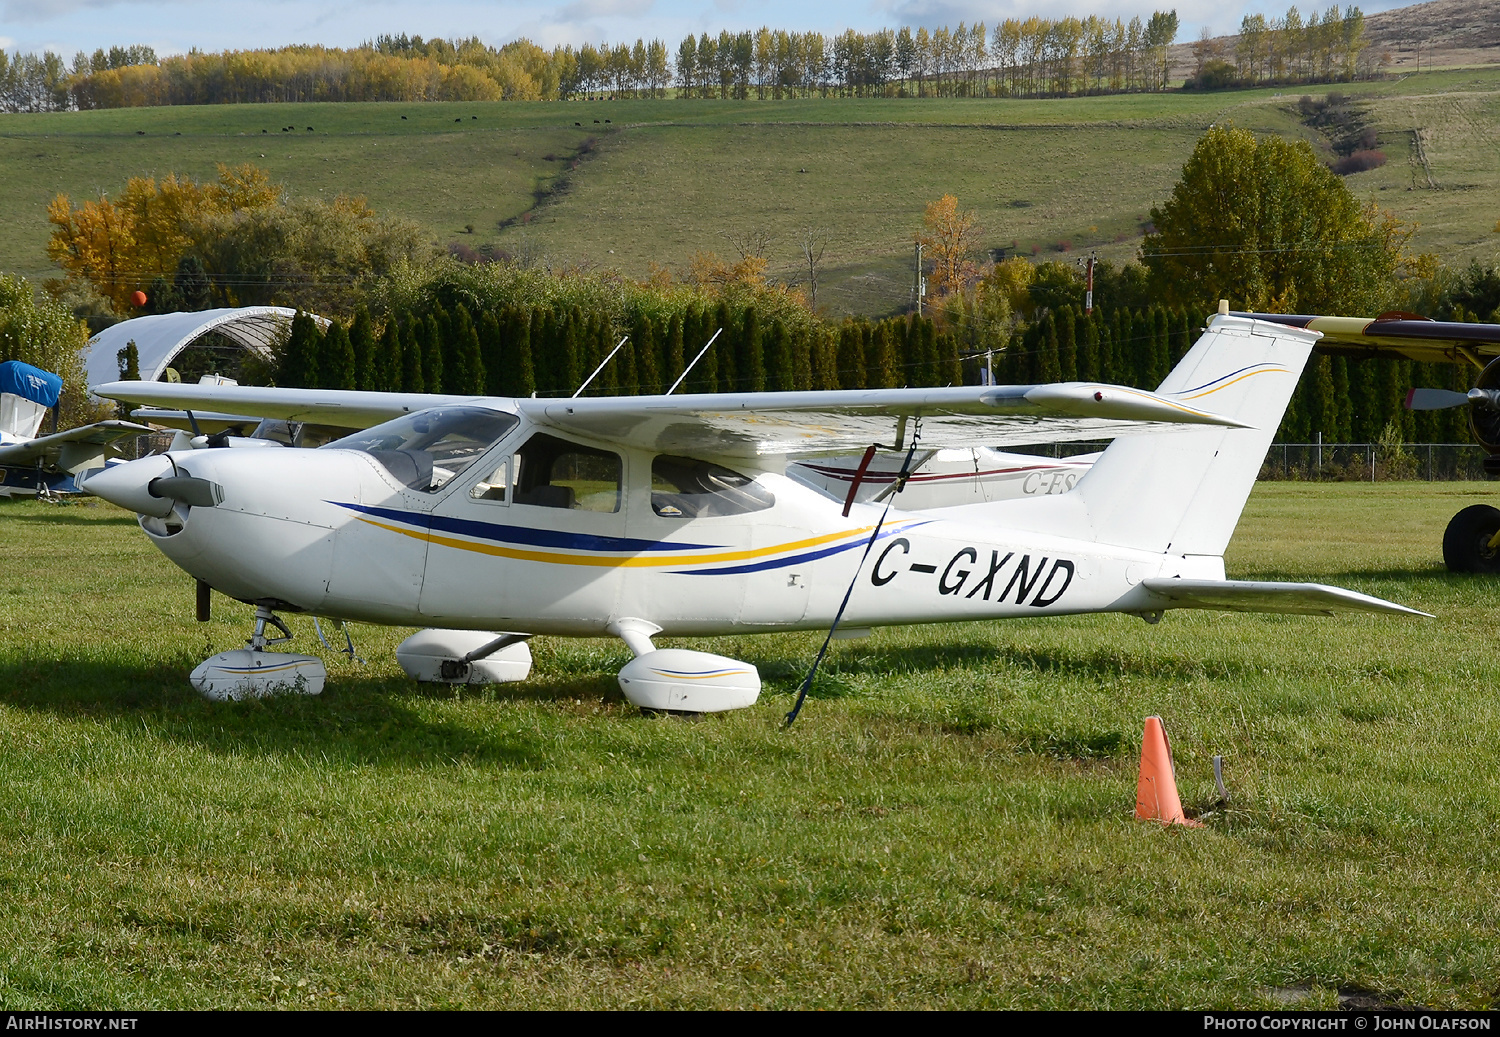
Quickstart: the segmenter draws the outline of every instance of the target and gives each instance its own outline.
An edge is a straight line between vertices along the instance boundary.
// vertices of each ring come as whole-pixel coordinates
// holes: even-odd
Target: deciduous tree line
[[[90,55],[80,52],[69,67],[57,54],[0,56],[0,108],[11,112],[181,104],[329,101],[516,100],[561,99],[598,94],[662,97],[674,85],[680,97],[775,98],[816,95],[1033,96],[1166,88],[1166,49],[1177,36],[1176,11],[1129,20],[1028,18],[1006,20],[989,32],[984,24],[833,35],[772,30],[687,37],[672,57],[662,40],[542,49],[524,38],[493,48],[474,38],[454,41],[385,35],[354,49],[306,46],[209,54],[196,51],[159,60],[149,47],[115,48]]]
[[[1296,6],[1290,7],[1283,18],[1267,18],[1264,14],[1245,15],[1238,35],[1226,44],[1203,35],[1193,46],[1195,69],[1192,82],[1202,86],[1280,82],[1289,83],[1355,79],[1370,66],[1361,60],[1368,46],[1365,36],[1364,14],[1356,5],[1342,10],[1335,3],[1319,15],[1316,9],[1304,18]]]

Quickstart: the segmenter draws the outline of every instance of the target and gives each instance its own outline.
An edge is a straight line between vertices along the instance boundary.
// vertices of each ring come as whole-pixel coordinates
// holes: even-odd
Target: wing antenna
[[[628,336],[624,336],[614,348],[573,394],[571,398],[577,398],[613,358],[628,340]]]
[[[722,332],[722,326],[714,334],[703,348],[687,366],[665,395],[671,395],[682,383],[694,366],[698,363]]]

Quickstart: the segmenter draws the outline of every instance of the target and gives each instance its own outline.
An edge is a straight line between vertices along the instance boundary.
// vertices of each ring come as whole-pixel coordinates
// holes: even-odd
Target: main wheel
[[[1468,573],[1500,573],[1500,549],[1490,547],[1490,542],[1500,530],[1500,510],[1487,505],[1473,505],[1461,511],[1453,517],[1446,529],[1443,542],[1443,552],[1445,563],[1450,571]]]

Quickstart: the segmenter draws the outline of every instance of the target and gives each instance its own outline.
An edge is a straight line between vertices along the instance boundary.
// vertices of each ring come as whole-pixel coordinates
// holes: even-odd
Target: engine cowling
[[[1500,411],[1488,400],[1481,399],[1472,401],[1469,410],[1471,426],[1476,439],[1491,455],[1500,454]],[[1492,391],[1500,388],[1500,358],[1486,365],[1478,380],[1476,388]]]

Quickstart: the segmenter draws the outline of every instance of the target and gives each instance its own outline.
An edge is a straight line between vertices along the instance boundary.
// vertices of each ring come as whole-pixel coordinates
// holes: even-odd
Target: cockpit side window
[[[611,513],[620,511],[623,464],[619,454],[573,443],[539,432],[530,438],[515,455],[514,502],[518,504],[586,511]]]
[[[657,455],[652,464],[652,507],[657,515],[670,518],[694,518],[743,514],[769,509],[775,505],[774,495],[751,478],[710,462],[673,455]]]
[[[519,420],[514,414],[477,407],[441,407],[410,414],[326,444],[322,449],[352,449],[367,453],[407,487],[423,492],[436,492],[516,426]]]

